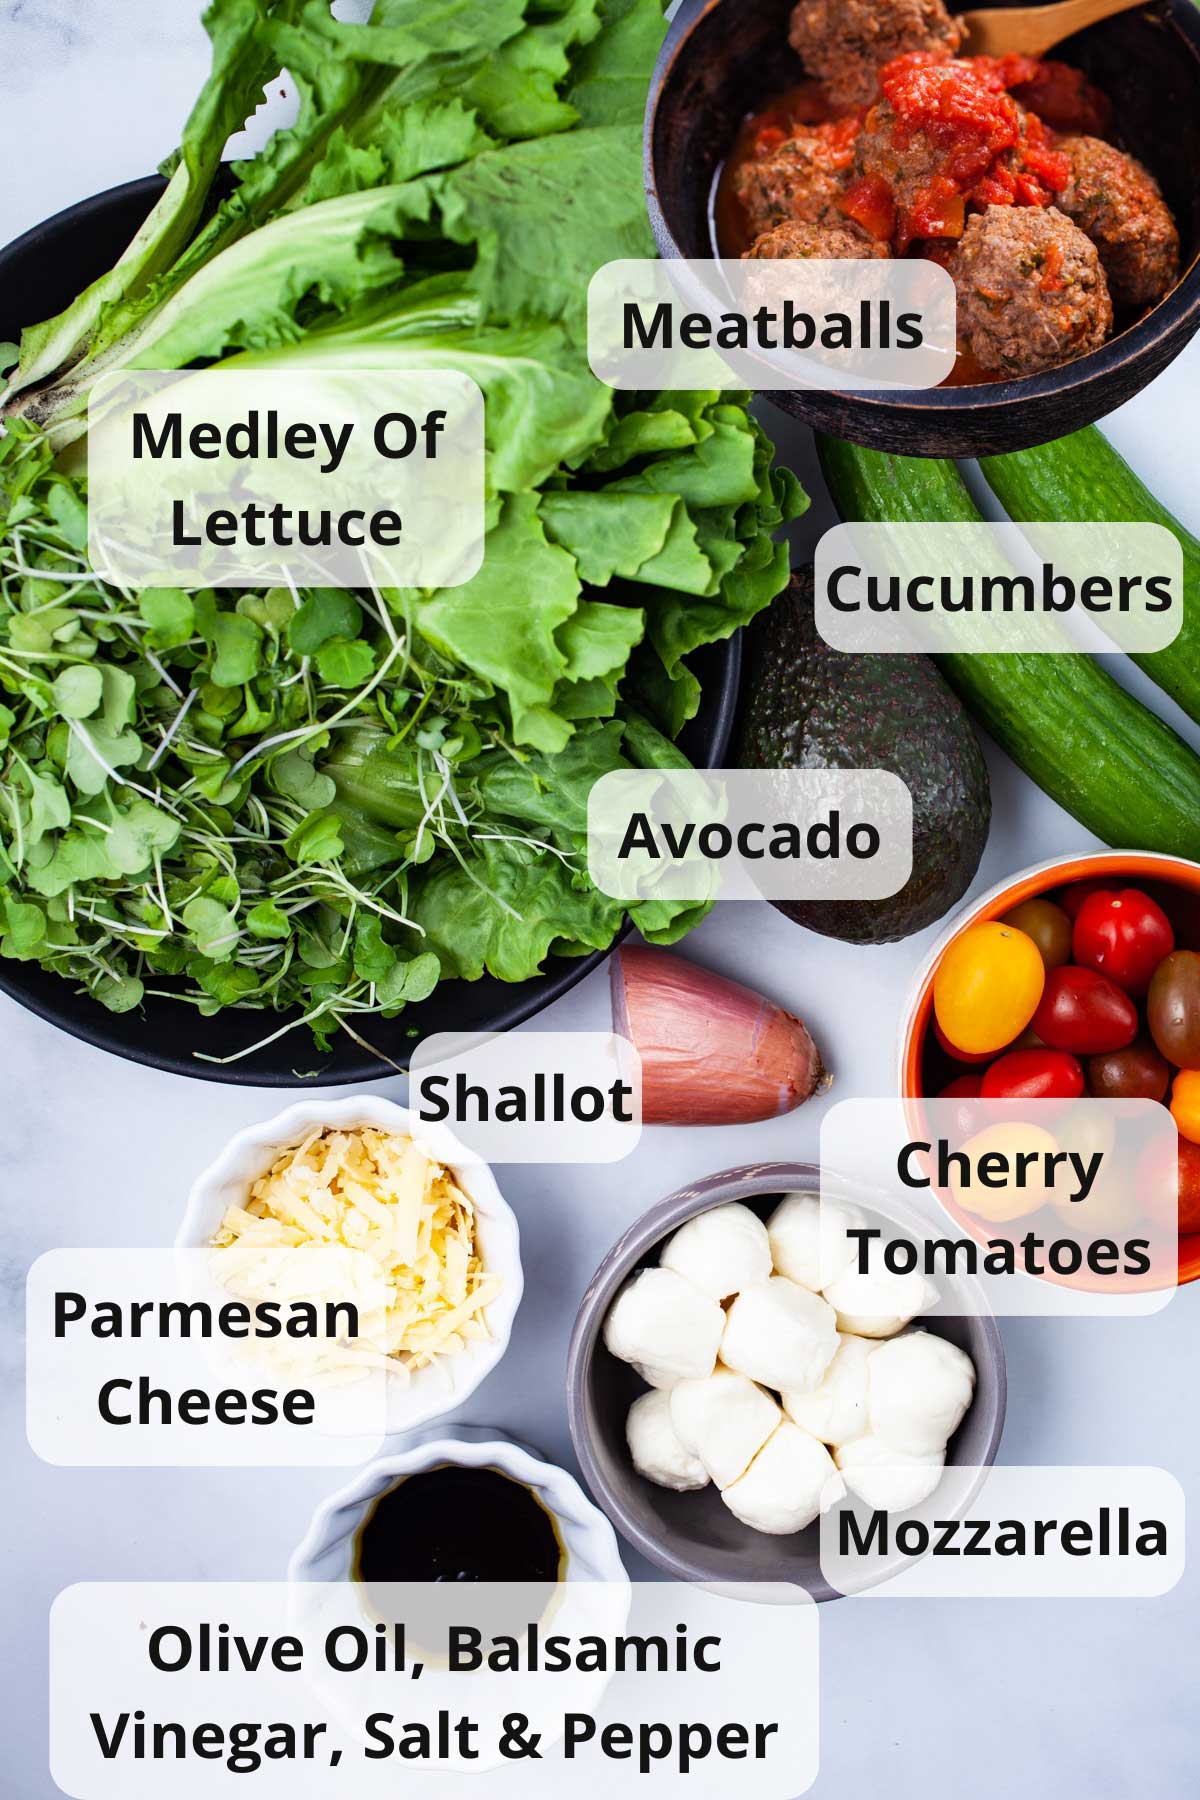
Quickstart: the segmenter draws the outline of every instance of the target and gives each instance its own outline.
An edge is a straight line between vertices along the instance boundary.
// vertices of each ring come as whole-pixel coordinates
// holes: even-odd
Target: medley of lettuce
[[[211,1012],[231,1005],[286,1013],[273,1027],[248,1021],[247,1047],[305,1020],[321,1043],[428,996],[441,978],[522,980],[547,958],[610,945],[625,912],[589,885],[584,857],[587,790],[608,769],[679,761],[673,741],[700,703],[688,656],[750,620],[786,583],[787,551],[772,535],[804,502],[739,397],[714,393],[614,395],[587,370],[584,309],[589,276],[609,259],[651,253],[639,168],[646,81],[663,31],[659,0],[380,0],[366,26],[335,21],[325,0],[214,0],[207,14],[214,70],[187,124],[160,203],[121,260],[59,317],[26,332],[9,383],[0,453],[0,953],[55,969],[119,1012],[165,990]],[[86,563],[86,485],[79,473],[88,388],[103,369],[180,367],[234,357],[261,367],[459,368],[486,396],[488,538],[483,570],[465,586],[444,590],[122,591],[93,577]],[[282,65],[300,88],[300,115],[251,162],[223,169],[219,152]],[[703,909],[658,905],[635,910],[636,924],[656,942],[682,936]]]

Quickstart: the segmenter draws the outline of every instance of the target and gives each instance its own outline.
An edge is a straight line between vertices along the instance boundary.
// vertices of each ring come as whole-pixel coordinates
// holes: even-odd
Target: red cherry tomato
[[[1132,1001],[1114,982],[1090,969],[1070,966],[1048,971],[1042,998],[1031,1022],[1034,1030],[1049,1048],[1068,1051],[1075,1055],[1091,1055],[1124,1048],[1133,1041],[1138,1029],[1138,1015]]]
[[[1083,1069],[1075,1056],[1060,1050],[1046,1049],[1030,1049],[1011,1052],[999,1058],[983,1075],[980,1092],[986,1099],[1073,1100],[1080,1098],[1084,1091]]]
[[[1106,976],[1129,994],[1144,995],[1157,965],[1175,948],[1174,932],[1165,913],[1155,900],[1138,889],[1126,888],[1115,890],[1100,889],[1085,898],[1074,921],[1073,950],[1075,962]]]
[[[987,1123],[980,1102],[981,1076],[980,1072],[972,1072],[956,1078],[940,1091],[938,1099],[958,1102],[950,1116],[952,1120],[952,1135],[958,1144],[967,1141]],[[944,1126],[946,1122],[944,1114],[940,1119],[940,1125]]]
[[[1109,890],[1112,884],[1105,878],[1094,878],[1074,883],[1060,891],[1056,897],[1056,904],[1074,921],[1087,898],[1095,892]]]
[[[1182,1235],[1200,1232],[1200,1147],[1181,1136],[1178,1145],[1178,1188],[1179,1230]]]
[[[949,1057],[960,1064],[982,1064],[991,1061],[997,1052],[972,1053],[964,1051],[952,1044],[943,1031],[935,1016],[932,1020],[932,1029],[937,1042]]]
[[[1177,1170],[1170,1168],[1170,1160],[1157,1143],[1145,1152],[1138,1170],[1138,1190],[1148,1215],[1159,1224],[1176,1223],[1181,1236],[1200,1232],[1200,1146],[1180,1136],[1177,1145]]]

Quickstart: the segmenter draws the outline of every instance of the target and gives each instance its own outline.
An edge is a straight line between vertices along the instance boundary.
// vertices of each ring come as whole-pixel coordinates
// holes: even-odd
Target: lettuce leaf
[[[307,1021],[318,1041],[428,994],[438,978],[529,980],[554,956],[607,948],[629,919],[658,943],[682,937],[707,909],[661,902],[627,909],[592,888],[586,866],[587,799],[596,779],[616,767],[683,764],[673,740],[701,703],[691,658],[749,621],[786,584],[788,556],[774,535],[804,502],[738,393],[614,394],[589,372],[585,294],[600,263],[653,252],[641,184],[641,110],[664,25],[659,0],[379,0],[366,26],[337,20],[325,0],[213,0],[213,72],[185,128],[163,200],[126,256],[57,320],[28,332],[0,446],[0,544],[16,531],[37,575],[14,584],[0,624],[0,775],[12,801],[0,811],[0,954],[35,960],[125,1011],[167,982],[206,1015],[232,1006]],[[484,392],[488,533],[482,569],[459,589],[125,595],[77,569],[86,526],[84,489],[54,453],[86,429],[81,416],[96,370],[218,363],[245,368],[458,369]],[[299,116],[256,157],[216,178],[224,142],[283,64],[300,92]]]

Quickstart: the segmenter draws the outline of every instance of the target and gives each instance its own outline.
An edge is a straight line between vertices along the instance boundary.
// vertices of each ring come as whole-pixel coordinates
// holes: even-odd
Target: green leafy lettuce
[[[8,430],[0,449],[0,954],[55,970],[118,1012],[162,991],[211,1013],[230,1006],[282,1014],[266,1027],[248,1020],[246,1046],[306,1020],[321,1043],[430,996],[441,978],[527,980],[553,955],[578,956],[610,945],[627,915],[586,877],[586,810],[591,785],[611,769],[683,761],[673,742],[701,703],[691,655],[746,624],[786,583],[787,553],[774,534],[804,503],[738,394],[612,394],[588,370],[584,308],[589,277],[606,260],[650,253],[638,144],[647,80],[663,32],[659,0],[380,0],[367,26],[336,21],[324,0],[214,0],[207,14],[214,61],[155,210],[124,257],[59,317],[26,332],[5,403]],[[463,370],[484,392],[488,531],[483,568],[463,587],[441,590],[121,591],[87,568],[86,491],[73,451],[98,371],[237,360],[245,366]],[[252,161],[221,171],[219,151],[284,64],[300,90],[299,116]],[[634,920],[653,941],[674,942],[704,908],[658,904],[634,909]]]

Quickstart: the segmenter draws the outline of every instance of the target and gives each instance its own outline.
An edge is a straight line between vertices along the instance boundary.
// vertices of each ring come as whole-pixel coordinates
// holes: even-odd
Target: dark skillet
[[[136,1013],[114,1016],[66,980],[31,965],[0,959],[0,989],[32,1012],[74,1036],[117,1055],[156,1068],[215,1081],[269,1087],[362,1082],[394,1073],[389,1063],[371,1055],[344,1032],[338,1035],[329,1054],[317,1051],[305,1027],[235,1063],[223,1066],[196,1060],[195,1052],[225,1057],[277,1029],[289,1015],[232,1010],[204,1019],[188,1004],[151,997]],[[18,338],[22,323],[54,316],[85,285],[109,267],[134,234],[164,186],[156,176],[117,187],[70,208],[39,225],[0,252],[0,340]],[[355,1028],[398,1066],[407,1066],[413,1043],[434,1031],[504,1030],[525,1021],[571,989],[608,954],[597,952],[578,958],[549,958],[546,974],[514,985],[493,979],[442,983],[428,1002],[408,1008],[398,1019],[356,1019]],[[698,767],[719,767],[729,740],[736,706],[741,654],[737,639],[701,651],[690,662],[704,690],[700,712],[681,736],[680,746]]]
[[[1080,67],[1112,99],[1123,142],[1158,178],[1180,228],[1186,275],[1159,305],[1096,351],[1048,373],[979,386],[933,389],[897,398],[894,392],[779,392],[768,397],[784,411],[845,440],[908,455],[978,456],[1020,449],[1064,435],[1106,415],[1141,390],[1177,356],[1200,327],[1200,9],[1190,0],[1158,0],[1157,4],[1102,22],[1056,48],[1052,56]],[[714,182],[744,117],[802,78],[803,66],[786,41],[791,0],[684,0],[655,68],[646,123],[645,178],[651,223],[663,257],[709,258],[714,254],[708,211]]]

